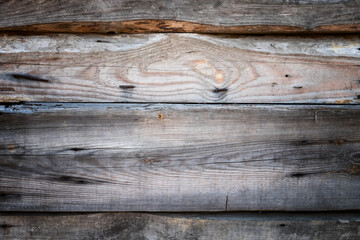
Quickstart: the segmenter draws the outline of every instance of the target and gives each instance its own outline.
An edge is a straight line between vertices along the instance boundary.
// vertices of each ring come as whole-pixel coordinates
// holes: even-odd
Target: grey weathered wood
[[[152,34],[148,35],[122,35],[110,37],[99,35],[60,35],[36,36],[0,35],[0,102],[30,101],[67,102],[204,102],[250,103],[360,103],[360,41],[359,36],[292,37],[274,36],[262,37],[246,36],[212,36],[192,34]]]
[[[93,0],[63,1],[53,0],[48,1],[36,0],[21,0],[13,1],[1,0],[0,5],[0,30],[56,32],[127,32],[194,32],[217,33],[273,33],[312,32],[335,33],[359,32],[360,14],[360,2],[356,0],[292,0],[288,1],[278,0],[201,0],[163,1],[157,0],[153,1],[141,0],[136,1],[128,0],[111,0],[103,1]]]
[[[360,106],[254,105],[201,105],[97,104],[38,104],[0,106],[0,210],[7,211],[190,211],[278,210],[331,210],[360,209]]]
[[[350,240],[358,240],[360,236],[360,213],[348,213],[334,214],[318,213],[314,214],[264,213],[192,214],[166,214],[124,213],[56,214],[6,214],[2,213],[0,217],[0,237],[5,240],[10,239],[122,239],[133,240],[145,239],[149,240],[158,239],[188,240],[203,239],[226,240],[230,239],[247,240],[256,240],[260,239],[277,240],[302,239],[333,240],[345,239]]]

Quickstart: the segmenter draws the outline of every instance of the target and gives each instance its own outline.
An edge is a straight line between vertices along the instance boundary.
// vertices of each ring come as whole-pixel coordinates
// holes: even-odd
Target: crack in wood
[[[15,74],[11,74],[9,75],[16,79],[23,79],[32,81],[36,81],[40,82],[49,83],[50,81],[50,80],[28,74],[19,74],[13,73]]]
[[[225,206],[225,210],[227,213],[228,209],[229,197],[228,193],[226,196]]]

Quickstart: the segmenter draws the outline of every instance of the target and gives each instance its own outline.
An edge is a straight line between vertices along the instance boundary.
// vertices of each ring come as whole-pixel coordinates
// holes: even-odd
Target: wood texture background
[[[0,1],[0,239],[255,239],[280,239],[359,240],[360,234],[360,0],[197,0],[193,1],[131,0],[84,1],[54,0]],[[155,212],[183,212],[179,213],[144,213],[140,211]],[[199,213],[219,210],[224,213]],[[297,211],[292,213],[262,211]],[[208,36],[196,33],[217,33]],[[260,211],[256,213],[229,211]],[[44,213],[24,213],[36,210]],[[299,211],[324,211],[308,213]],[[90,213],[106,211],[114,213]]]
[[[218,240],[236,239],[241,240],[257,240],[261,239],[276,240],[302,239],[335,240],[343,239],[350,240],[358,240],[360,236],[360,213],[299,213],[295,214],[283,213],[238,213],[216,214],[157,214],[135,213],[103,213],[73,214],[69,213],[53,214],[36,214],[2,213],[0,217],[0,237],[4,240],[19,239],[107,239],[166,240],[170,239],[175,240],[207,240],[211,239]]]
[[[128,0],[114,0],[102,1],[94,0],[62,1],[22,0],[12,1],[0,0],[0,7],[1,11],[0,18],[0,29],[4,31],[76,32],[126,33],[147,32],[192,32],[215,33],[293,33],[308,32],[337,33],[360,32],[360,2],[356,0],[245,0],[234,1],[230,0],[163,1],[157,0],[153,1],[141,0],[136,1]]]
[[[3,34],[0,38],[0,101],[5,102],[32,101],[59,102],[147,102],[230,103],[318,103],[357,104],[360,100],[360,36],[325,36],[307,37],[295,36],[291,37],[277,36],[217,36],[190,34],[160,34],[107,36],[101,35],[58,35],[24,36]]]
[[[0,210],[5,211],[192,211],[277,210],[339,210],[360,209],[360,131],[359,127],[360,106],[233,105],[109,104],[40,104],[1,105],[0,116]]]

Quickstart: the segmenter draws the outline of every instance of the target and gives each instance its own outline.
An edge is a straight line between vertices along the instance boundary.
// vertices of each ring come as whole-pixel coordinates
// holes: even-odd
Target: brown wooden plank
[[[261,37],[247,36],[215,36],[191,34],[152,34],[148,35],[123,35],[108,37],[101,35],[63,35],[35,36],[1,35],[0,40],[0,102],[30,101],[65,102],[134,102],[243,103],[360,103],[360,40],[359,36],[294,37],[275,36]]]
[[[164,1],[157,0],[153,1],[111,0],[106,1],[88,0],[69,1],[65,0],[61,1],[55,0],[46,1],[36,0],[23,0],[11,1],[1,0],[0,5],[1,12],[0,19],[0,30],[7,31],[67,32],[128,33],[151,32],[187,32],[210,33],[300,33],[304,32],[337,33],[356,33],[360,31],[360,6],[358,0],[302,0],[298,1],[268,0],[244,0],[234,1],[230,0]]]
[[[103,104],[40,104],[33,104],[1,106],[0,114],[0,210],[7,211],[218,211],[253,210],[336,210],[360,209],[360,106],[256,105],[221,105]]]
[[[260,213],[194,214],[164,214],[126,213],[54,214],[4,214],[0,214],[0,235],[2,239],[89,239],[145,239],[184,240],[205,239],[226,240],[230,239],[249,240],[267,239],[272,240],[306,239],[329,240],[337,240],[341,239],[356,240],[360,239],[360,218],[359,213],[346,213],[336,214],[318,213],[314,214],[304,213],[300,214],[278,213]]]

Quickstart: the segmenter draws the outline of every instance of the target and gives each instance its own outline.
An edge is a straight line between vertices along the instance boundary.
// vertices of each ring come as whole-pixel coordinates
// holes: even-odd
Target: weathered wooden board
[[[360,31],[360,0],[240,0],[236,1],[230,0],[184,0],[180,1],[114,0],[103,1],[93,0],[63,1],[53,0],[44,1],[40,0],[20,0],[14,1],[0,0],[0,30],[55,32],[107,32],[114,33],[123,32],[127,33],[150,32],[190,32],[213,33],[286,33],[301,32],[344,33]]]
[[[4,214],[0,214],[0,237],[5,240],[11,239],[104,239],[151,240],[155,239],[190,240],[226,240],[230,239],[247,240],[256,240],[260,239],[277,240],[302,239],[333,240],[345,239],[350,240],[358,240],[360,236],[360,213],[348,213],[334,214],[322,213],[310,214],[260,213],[194,214],[163,214],[127,213],[65,214]]]
[[[215,36],[191,34],[151,34],[149,35],[122,35],[110,37],[102,35],[63,35],[35,36],[1,35],[0,40],[0,102],[29,101],[69,102],[177,102],[210,103],[214,102],[233,103],[338,103],[343,104],[360,102],[360,36],[292,37],[271,36],[267,37],[247,37]]]
[[[7,211],[223,211],[248,210],[335,210],[360,209],[360,106],[256,105],[217,105],[107,104],[39,104],[7,105],[0,107],[0,210]]]

